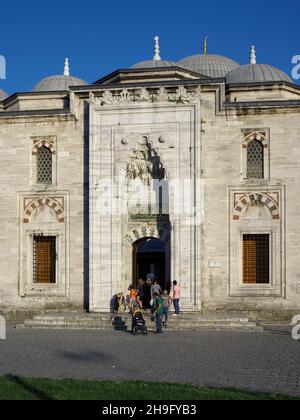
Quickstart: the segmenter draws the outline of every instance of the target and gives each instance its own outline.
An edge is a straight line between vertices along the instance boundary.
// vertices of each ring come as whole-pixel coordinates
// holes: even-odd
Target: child
[[[130,291],[130,303],[131,303],[136,299],[137,293],[137,292],[133,285],[131,285],[128,290]]]
[[[167,323],[169,314],[169,309],[171,305],[172,301],[172,300],[167,290],[164,290],[162,297],[163,303],[163,313],[164,317],[163,326],[166,327],[167,327]]]

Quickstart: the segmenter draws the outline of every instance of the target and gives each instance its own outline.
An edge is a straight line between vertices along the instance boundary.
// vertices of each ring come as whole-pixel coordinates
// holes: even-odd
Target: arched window
[[[52,184],[52,153],[50,149],[44,146],[39,149],[39,150],[37,158],[37,179],[38,183],[45,184]]]
[[[248,144],[247,153],[247,178],[252,178],[263,179],[264,177],[264,148],[263,144],[259,141],[257,140],[253,140]]]

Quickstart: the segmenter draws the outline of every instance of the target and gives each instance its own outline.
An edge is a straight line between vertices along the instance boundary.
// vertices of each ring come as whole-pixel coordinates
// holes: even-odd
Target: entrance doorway
[[[170,288],[170,280],[167,268],[168,261],[167,260],[167,253],[166,244],[161,240],[153,238],[145,238],[138,241],[133,245],[133,278],[135,287],[137,287],[138,280],[141,279],[146,280],[150,275],[157,280],[163,290]]]

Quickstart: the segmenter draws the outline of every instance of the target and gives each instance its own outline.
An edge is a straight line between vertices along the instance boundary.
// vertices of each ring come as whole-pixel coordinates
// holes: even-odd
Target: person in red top
[[[172,316],[179,316],[180,312],[180,288],[178,285],[177,281],[174,281],[173,284],[173,303],[175,311],[175,314]]]

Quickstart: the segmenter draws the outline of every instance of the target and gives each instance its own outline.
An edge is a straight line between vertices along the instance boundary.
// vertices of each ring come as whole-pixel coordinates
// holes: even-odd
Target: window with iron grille
[[[246,234],[248,235],[243,235],[243,284],[270,284],[270,235],[266,234],[254,235],[250,235]]]
[[[254,140],[249,143],[247,150],[247,178],[251,178],[262,179],[264,178],[264,148],[263,144],[259,141],[258,140]]]
[[[45,184],[52,184],[52,153],[50,149],[44,146],[39,149],[39,150],[37,158],[37,178],[38,183]]]
[[[56,236],[46,236],[42,237],[36,236],[33,239],[33,282],[36,283],[47,284],[51,284],[56,283]]]

